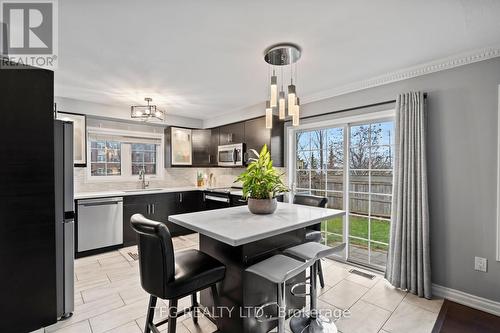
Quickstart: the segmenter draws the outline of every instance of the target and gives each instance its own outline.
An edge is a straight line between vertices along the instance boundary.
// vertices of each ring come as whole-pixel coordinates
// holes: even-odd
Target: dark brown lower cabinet
[[[168,228],[173,237],[192,233],[192,231],[175,224],[168,221],[168,217],[172,215],[192,212],[204,210],[203,195],[201,191],[188,191],[184,192],[177,192],[128,196],[124,197],[123,224],[123,246],[129,246],[137,244],[135,231],[131,228],[130,221],[131,216],[137,213],[143,214],[146,218],[164,223]]]
[[[138,213],[143,215],[148,218],[148,211],[147,204],[143,203],[137,203],[134,197],[124,197],[123,216],[124,214],[123,223],[123,246],[129,246],[137,244],[136,236],[136,232],[131,228],[130,220],[133,215]]]

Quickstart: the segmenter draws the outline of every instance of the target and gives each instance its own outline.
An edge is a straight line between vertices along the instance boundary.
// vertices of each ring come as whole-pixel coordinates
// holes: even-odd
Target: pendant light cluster
[[[297,80],[297,62],[301,56],[301,48],[294,44],[278,44],[272,46],[265,51],[264,60],[270,65],[270,76],[269,81],[270,85],[268,97],[270,98],[266,102],[266,128],[272,128],[273,122],[273,115],[277,109],[280,120],[284,120],[288,117],[292,117],[292,126],[299,126],[300,110],[300,100],[297,94],[295,84]],[[287,86],[286,93],[284,87]]]

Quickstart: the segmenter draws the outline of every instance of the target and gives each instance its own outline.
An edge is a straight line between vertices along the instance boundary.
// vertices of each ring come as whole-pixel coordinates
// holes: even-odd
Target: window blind
[[[112,135],[108,134],[96,133],[89,132],[88,137],[89,141],[115,141],[123,143],[127,143],[131,144],[135,143],[150,144],[161,145],[161,138],[142,137],[138,136],[118,135]]]

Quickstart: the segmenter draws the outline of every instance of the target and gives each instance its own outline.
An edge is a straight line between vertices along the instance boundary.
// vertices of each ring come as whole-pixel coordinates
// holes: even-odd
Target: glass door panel
[[[296,192],[328,197],[328,208],[347,210],[346,216],[324,221],[321,226],[324,244],[332,246],[347,242],[347,253],[340,254],[342,258],[378,269],[384,269],[389,237],[391,209],[393,155],[394,147],[393,121],[385,121],[326,128],[300,131],[296,132],[296,162],[294,171]]]
[[[385,267],[390,230],[392,192],[393,144],[393,122],[377,122],[373,123],[349,126],[349,186],[348,229],[349,251],[347,259],[374,268],[383,270]]]

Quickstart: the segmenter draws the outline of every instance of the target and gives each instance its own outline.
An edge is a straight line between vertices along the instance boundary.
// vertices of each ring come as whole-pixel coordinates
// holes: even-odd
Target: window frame
[[[104,149],[105,155],[105,160],[103,161],[97,161],[93,163],[95,164],[102,164],[104,165],[106,170],[108,169],[108,165],[113,164],[119,164],[120,168],[120,174],[108,174],[100,176],[101,177],[119,177],[122,173],[122,162],[121,164],[122,156],[122,147],[120,142],[112,140],[100,140],[100,142],[104,142],[104,148],[92,148],[92,144],[88,143],[89,147],[88,152],[87,151],[89,157],[90,155],[90,160],[92,160],[92,154],[93,156],[92,150],[100,150]],[[112,162],[108,161],[108,154],[107,150],[111,148],[107,148],[108,144],[109,143],[119,143],[119,152],[120,162]],[[92,171],[92,162],[89,166],[90,170],[91,173]],[[92,175],[92,177],[100,177],[98,176]]]
[[[346,213],[343,216],[343,223],[342,236],[344,240],[348,241],[349,237],[349,232],[347,224],[346,216],[349,212],[349,192],[349,168],[350,134],[350,127],[368,123],[395,121],[395,109],[391,108],[386,110],[370,112],[365,114],[348,116],[325,120],[315,120],[308,122],[307,121],[296,127],[290,126],[286,128],[286,154],[288,179],[289,187],[295,190],[297,165],[296,164],[297,160],[296,133],[300,131],[307,131],[318,130],[335,127],[343,128],[343,134],[345,142],[344,147],[344,161],[342,170],[343,174],[343,182],[344,186],[343,191],[327,191],[330,192],[341,192],[343,196],[343,209]],[[339,258],[347,262],[349,255],[349,247],[346,247],[346,251],[344,251],[343,256],[335,255]],[[291,192],[290,201],[293,195]],[[328,192],[325,190],[325,194]]]
[[[133,170],[134,164],[137,165],[141,166],[141,164],[144,170],[144,166],[153,165],[154,165],[155,169],[154,167],[155,173],[153,174],[146,174],[147,178],[149,176],[156,176],[159,172],[158,168],[158,164],[157,160],[158,156],[158,146],[154,144],[148,144],[153,146],[155,151],[151,150],[144,150],[140,151],[141,150],[135,151],[142,154],[143,161],[141,162],[134,162],[133,160],[133,156],[134,152],[133,147],[134,144],[139,144],[146,145],[149,143],[132,143],[130,144],[131,162],[131,172],[132,176],[138,176],[139,172],[135,175]],[[144,161],[144,157],[146,153],[154,153],[155,159],[154,157],[154,162],[146,162]]]
[[[91,140],[90,136],[92,135],[132,137],[138,139],[155,139],[161,142],[157,147],[156,152],[156,175],[146,175],[147,180],[164,180],[164,136],[160,133],[143,132],[100,128],[96,127],[88,127],[86,135],[87,139],[87,156],[90,156],[87,164],[85,182],[88,183],[115,182],[134,182],[139,181],[138,175],[132,175],[132,143],[121,143],[121,175],[105,176],[96,176],[91,174]]]

